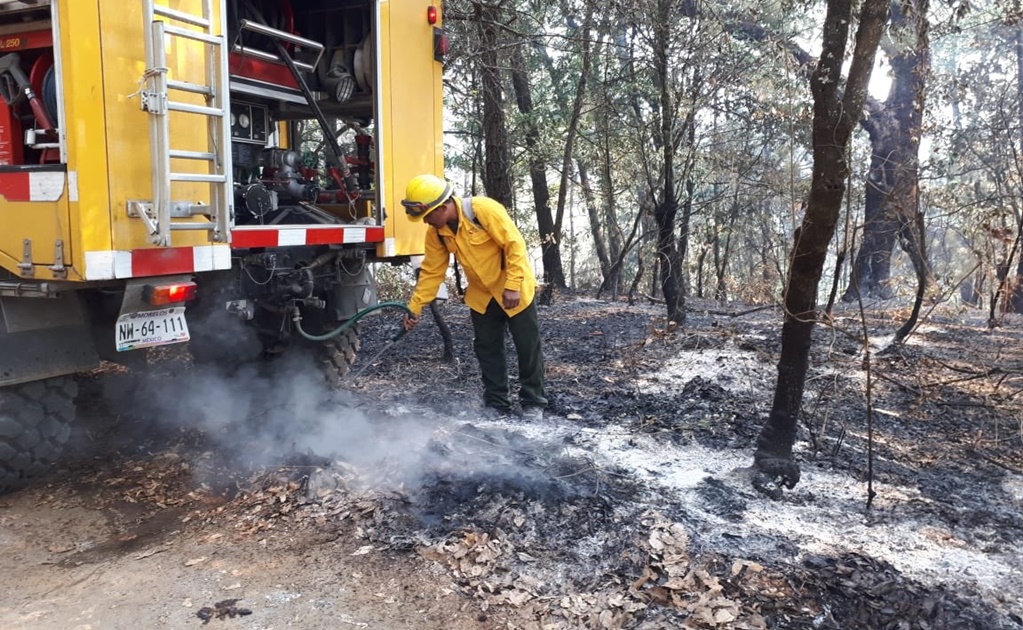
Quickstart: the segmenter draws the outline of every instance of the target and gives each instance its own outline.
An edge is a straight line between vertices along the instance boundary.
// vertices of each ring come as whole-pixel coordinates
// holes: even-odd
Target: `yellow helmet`
[[[440,177],[430,174],[425,174],[414,177],[406,186],[406,197],[401,202],[410,220],[418,222],[453,196],[454,192],[452,185]]]

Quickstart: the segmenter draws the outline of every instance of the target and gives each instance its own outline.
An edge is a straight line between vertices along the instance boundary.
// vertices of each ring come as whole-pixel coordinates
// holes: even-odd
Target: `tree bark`
[[[891,257],[897,240],[910,258],[918,278],[923,278],[928,287],[933,284],[933,275],[926,255],[922,216],[919,211],[919,148],[927,78],[930,71],[929,27],[927,16],[929,0],[901,0],[892,3],[891,31],[894,42],[889,48],[893,82],[889,95],[884,104],[868,100],[867,114],[861,121],[871,140],[871,162],[867,178],[862,245],[855,259],[849,285],[842,298],[846,302],[855,301],[859,291],[865,297],[888,299],[894,295],[891,286]]]
[[[809,360],[818,287],[828,250],[836,228],[848,176],[847,147],[852,130],[861,114],[876,52],[887,18],[888,0],[863,0],[854,50],[844,92],[840,91],[842,62],[845,58],[850,26],[853,21],[852,0],[828,0],[822,39],[822,53],[810,81],[814,102],[812,130],[813,171],[806,213],[795,235],[784,299],[785,308],[777,382],[768,421],[758,437],[753,463],[757,474],[753,484],[759,489],[775,495],[782,487],[793,488],[800,478],[800,470],[792,455]]]
[[[589,221],[590,232],[594,242],[594,248],[600,266],[602,278],[607,279],[610,273],[612,264],[605,235],[605,230],[602,224],[599,212],[589,178],[587,164],[577,160],[577,168],[580,179],[580,185],[583,195]]]
[[[526,149],[536,217],[540,236],[543,267],[546,286],[541,300],[546,303],[550,300],[552,287],[562,288],[566,286],[559,245],[560,237],[550,205],[550,194],[546,171],[546,164],[540,151],[540,133],[534,115],[532,91],[522,46],[516,46],[513,50],[511,59],[512,73],[512,83],[516,98],[517,108],[524,118],[524,143]]]
[[[668,319],[683,327],[685,323],[685,298],[682,288],[682,260],[679,254],[675,230],[675,223],[679,208],[675,176],[675,145],[672,141],[676,127],[673,97],[671,90],[672,80],[669,64],[669,31],[671,4],[668,0],[659,0],[657,5],[658,19],[655,28],[653,57],[655,73],[659,83],[660,135],[660,146],[662,154],[661,175],[659,184],[661,198],[654,208],[654,214],[657,225],[657,249],[661,272],[661,290],[666,302]]]
[[[483,106],[484,164],[484,185],[487,195],[510,208],[513,200],[510,149],[508,141],[502,82],[498,57],[501,41],[498,28],[501,16],[499,7],[484,3],[475,3],[474,8],[481,41],[480,66],[480,78]]]

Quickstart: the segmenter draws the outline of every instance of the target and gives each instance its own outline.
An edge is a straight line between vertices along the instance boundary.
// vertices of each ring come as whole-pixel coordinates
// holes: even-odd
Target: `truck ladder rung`
[[[226,176],[221,174],[178,173],[170,173],[170,181],[183,182],[221,183],[225,183],[227,180]]]
[[[167,105],[168,110],[190,113],[214,117],[223,117],[225,113],[224,109],[197,105],[168,100]]]
[[[200,27],[205,29],[210,27],[210,21],[202,17],[191,14],[166,7],[154,4],[152,12],[156,15],[166,17],[181,22]]]
[[[203,95],[207,97],[211,97],[214,95],[214,91],[210,86],[197,84],[183,81],[172,80],[168,80],[167,85],[168,89],[172,89],[180,91],[194,93]]]
[[[215,153],[209,152],[178,150],[170,150],[170,157],[173,159],[182,159],[216,161],[218,157]]]
[[[203,42],[215,46],[220,46],[222,42],[219,37],[200,32],[172,26],[165,26],[164,31],[167,35],[171,35]]]
[[[186,223],[182,222],[172,222],[170,225],[170,229],[176,231],[210,231],[216,228],[216,223],[198,223],[190,222]]]

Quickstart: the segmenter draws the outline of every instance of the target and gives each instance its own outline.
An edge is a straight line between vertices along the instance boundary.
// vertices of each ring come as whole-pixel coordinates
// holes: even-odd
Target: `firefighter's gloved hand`
[[[503,293],[502,299],[502,304],[505,309],[512,309],[518,307],[521,297],[520,292],[516,291],[511,291],[506,289]]]
[[[406,314],[404,317],[402,325],[403,325],[403,329],[407,332],[412,330],[419,322],[420,318],[410,315]]]

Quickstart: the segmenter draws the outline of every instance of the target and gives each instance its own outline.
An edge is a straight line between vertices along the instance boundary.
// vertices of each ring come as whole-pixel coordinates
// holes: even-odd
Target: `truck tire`
[[[70,375],[0,388],[0,494],[21,488],[34,478],[45,473],[58,459],[69,436],[75,413],[74,399],[77,394],[77,384]]]
[[[329,340],[322,343],[319,350],[319,355],[324,377],[329,387],[334,388],[340,387],[345,377],[349,372],[356,359],[360,346],[358,326],[354,326]]]

